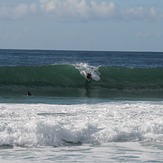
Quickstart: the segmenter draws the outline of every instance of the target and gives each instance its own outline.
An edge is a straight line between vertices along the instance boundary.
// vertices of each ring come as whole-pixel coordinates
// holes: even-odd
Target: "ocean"
[[[1,49],[0,52],[0,162],[3,163],[63,162],[152,162],[163,162],[163,53],[159,52],[143,52],[97,51],[28,50],[13,50]],[[86,78],[87,73],[91,73],[91,81]],[[32,95],[27,95],[28,90]]]

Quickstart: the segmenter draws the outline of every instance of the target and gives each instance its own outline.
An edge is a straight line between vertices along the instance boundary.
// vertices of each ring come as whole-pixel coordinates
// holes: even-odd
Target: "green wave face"
[[[72,87],[80,85],[82,79],[78,71],[71,65],[55,65],[54,66],[50,66],[30,67],[1,67],[0,70],[0,74],[1,78],[0,79],[0,84],[3,85],[7,85],[26,86],[43,86],[62,87]]]
[[[107,88],[124,89],[156,89],[163,88],[163,69],[161,68],[133,68],[115,67],[101,67],[100,69],[101,75],[101,79],[103,82],[103,86],[104,84]]]
[[[49,94],[50,92],[53,94],[57,93],[61,96],[67,94],[71,95],[71,94],[75,95],[82,96],[84,91],[95,92],[91,94],[95,94],[99,96],[104,95],[108,95],[113,91],[125,91],[136,92],[144,90],[149,90],[162,92],[163,88],[163,68],[137,68],[115,67],[93,67],[86,64],[70,65],[56,65],[29,67],[31,66],[11,67],[0,67],[0,86],[1,90],[5,91],[9,91],[15,88],[14,91],[22,90],[31,89],[36,92],[42,91],[43,94]],[[93,77],[93,81],[87,81],[85,77],[82,74],[83,71],[91,73]]]

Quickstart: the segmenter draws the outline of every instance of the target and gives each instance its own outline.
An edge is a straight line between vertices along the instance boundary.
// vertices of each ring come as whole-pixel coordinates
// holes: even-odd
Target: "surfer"
[[[28,91],[26,95],[27,96],[31,96],[32,95],[30,91]]]
[[[87,77],[86,75],[87,79],[88,80],[90,80],[88,81],[92,80],[92,74],[91,73],[87,73]]]
[[[86,96],[89,97],[90,95],[90,91],[89,91],[91,84],[92,78],[92,74],[91,73],[87,73],[86,75],[86,79],[87,79],[85,83],[86,92]]]

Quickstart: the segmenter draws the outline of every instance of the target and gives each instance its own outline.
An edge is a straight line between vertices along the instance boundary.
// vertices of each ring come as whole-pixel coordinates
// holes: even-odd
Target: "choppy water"
[[[30,162],[35,161],[41,162],[48,161],[81,161],[88,162],[90,161],[95,162],[100,161],[105,162],[109,161],[120,162],[129,162],[133,161],[135,162],[152,161],[161,162],[163,159],[162,151],[163,152],[163,103],[161,102],[153,102],[137,101],[133,102],[129,101],[120,102],[117,101],[113,102],[107,102],[92,104],[72,104],[68,105],[48,104],[0,104],[0,116],[1,122],[0,129],[0,154],[1,156],[0,160],[5,160],[12,161],[12,159],[20,161]]]
[[[163,53],[99,52],[82,52],[60,51],[41,51],[11,50],[0,50],[0,59],[1,63],[0,72],[1,77],[0,82],[0,162],[13,162],[17,163],[38,162],[138,162],[163,162],[163,102],[162,98],[163,92]],[[82,74],[83,71],[91,71],[93,78],[92,82],[87,81]],[[32,96],[24,96],[27,90],[32,91]]]

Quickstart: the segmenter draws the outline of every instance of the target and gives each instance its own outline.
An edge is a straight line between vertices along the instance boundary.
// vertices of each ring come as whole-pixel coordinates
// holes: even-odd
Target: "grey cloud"
[[[49,15],[53,18],[59,20],[64,20],[68,21],[79,20],[77,21],[86,20],[94,20],[98,21],[105,20],[111,20],[109,19],[117,20],[121,19],[122,20],[158,20],[163,18],[163,14],[158,12],[156,8],[152,6],[141,6],[141,5],[133,7],[127,8],[123,8],[119,6],[112,1],[107,2],[105,1],[98,2],[95,0],[59,0],[61,1],[55,0],[40,0],[39,3],[40,1],[41,10],[44,14]]]
[[[5,19],[3,20],[10,19],[15,20],[29,16],[33,17],[34,16],[48,18],[58,21],[79,21],[77,22],[84,21],[93,21],[114,20],[130,20],[128,21],[137,20],[158,20],[163,18],[163,13],[158,12],[158,11],[155,7],[151,6],[152,7],[146,6],[139,6],[127,8],[123,8],[120,6],[111,1],[104,1],[104,0],[99,2],[95,0],[38,0],[37,3],[25,3],[14,5],[4,5],[0,7],[0,20]]]
[[[22,3],[17,5],[11,6],[13,5],[0,6],[0,19],[7,20],[15,20],[23,18],[36,12],[36,5],[34,4],[28,4]]]

